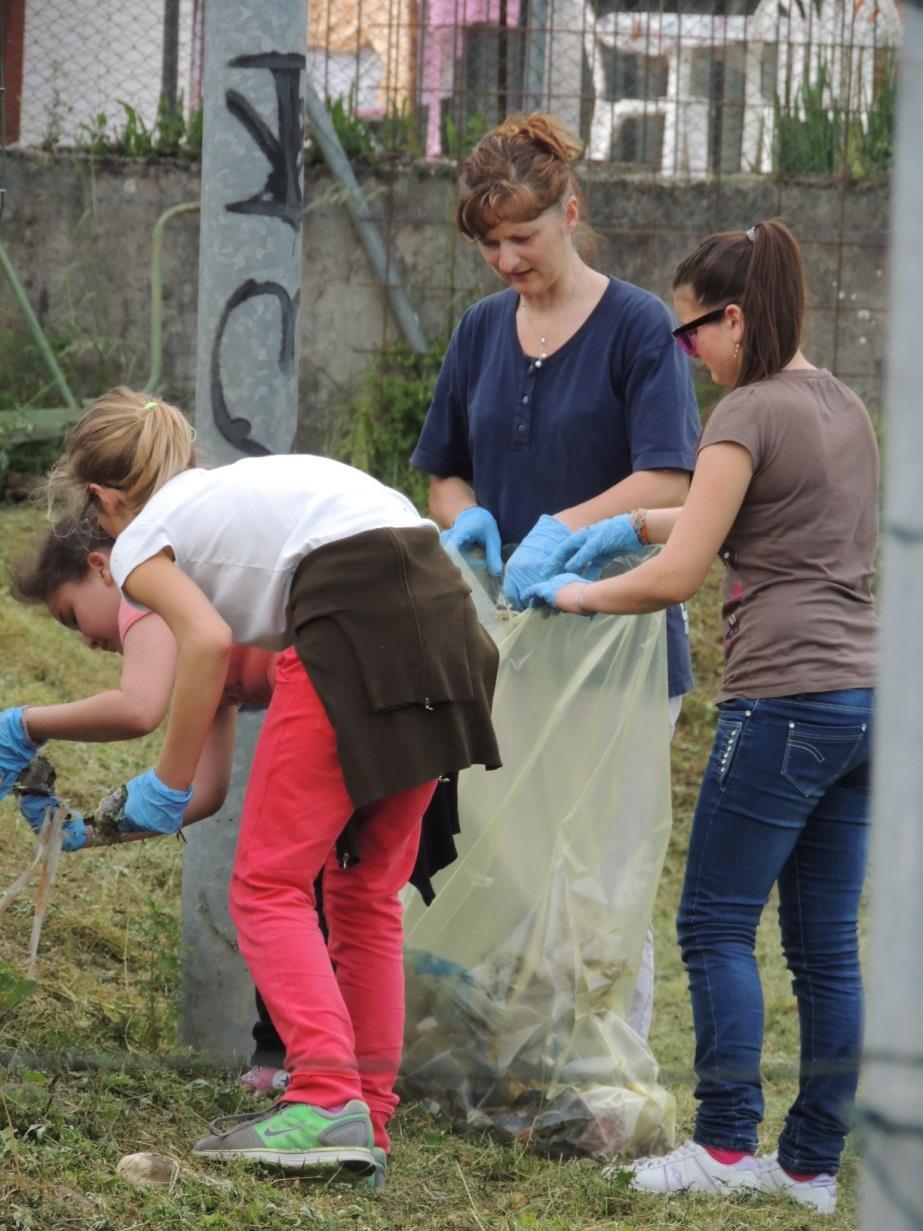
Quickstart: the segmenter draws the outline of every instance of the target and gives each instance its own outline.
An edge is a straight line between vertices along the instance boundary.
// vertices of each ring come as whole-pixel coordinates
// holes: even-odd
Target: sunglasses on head
[[[695,334],[701,326],[718,321],[723,317],[729,305],[714,309],[691,321],[678,327],[672,331],[672,335],[677,343],[685,353],[691,357],[696,356]]]

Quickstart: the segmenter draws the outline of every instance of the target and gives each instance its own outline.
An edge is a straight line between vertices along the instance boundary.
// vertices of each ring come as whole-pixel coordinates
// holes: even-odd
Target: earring
[[[736,361],[738,357],[740,349],[740,345],[739,341],[735,343],[735,348],[733,354],[733,359]]]

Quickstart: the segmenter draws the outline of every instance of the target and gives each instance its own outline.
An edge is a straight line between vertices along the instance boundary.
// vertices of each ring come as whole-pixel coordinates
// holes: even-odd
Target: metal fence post
[[[923,422],[919,410],[920,373],[918,323],[923,283],[923,166],[918,155],[920,121],[923,116],[923,1],[914,0],[905,7],[906,24],[898,80],[897,135],[892,214],[890,343],[887,388],[883,609],[879,711],[873,815],[873,875],[870,978],[867,999],[867,1036],[860,1126],[863,1130],[865,1163],[862,1226],[870,1231],[902,1231],[923,1226],[923,916],[919,901],[923,867],[923,712],[919,690],[923,674],[923,523],[919,474],[923,451]]]
[[[305,0],[255,5],[249,0],[210,0],[206,14],[202,200],[198,309],[196,424],[200,460],[207,465],[292,449],[296,431],[298,375],[297,352],[302,229],[304,81],[307,14]],[[253,1018],[252,986],[239,957],[227,908],[227,886],[242,799],[260,716],[245,713],[241,718],[231,791],[219,818],[191,828],[183,873],[183,968],[180,1023],[181,1040],[217,1058],[244,1055]]]
[[[178,97],[178,69],[180,0],[164,0],[163,46],[161,84],[161,98],[171,119],[176,116]]]

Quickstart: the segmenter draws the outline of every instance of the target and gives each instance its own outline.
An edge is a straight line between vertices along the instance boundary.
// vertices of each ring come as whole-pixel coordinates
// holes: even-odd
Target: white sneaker
[[[667,1194],[676,1192],[723,1193],[739,1189],[760,1189],[760,1166],[754,1155],[746,1155],[735,1164],[723,1164],[714,1159],[701,1144],[688,1142],[664,1156],[643,1159],[624,1167],[612,1166],[604,1170],[604,1177],[612,1178],[622,1169],[633,1173],[628,1188],[651,1193]]]
[[[802,1205],[810,1206],[823,1215],[835,1213],[837,1196],[837,1177],[824,1173],[819,1174],[808,1180],[794,1180],[784,1169],[778,1161],[777,1153],[773,1154],[761,1160],[761,1186],[764,1192],[782,1194]]]

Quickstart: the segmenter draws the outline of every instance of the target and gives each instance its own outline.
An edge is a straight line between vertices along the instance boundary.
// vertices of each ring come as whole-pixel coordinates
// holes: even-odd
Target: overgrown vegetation
[[[774,135],[773,166],[779,174],[815,173],[831,175],[845,172],[852,175],[877,175],[889,172],[893,159],[894,120],[896,99],[896,68],[893,56],[887,59],[876,83],[871,109],[863,121],[836,100],[828,67],[822,62],[814,79],[804,81],[796,99],[783,100],[777,96],[774,105]]]
[[[202,110],[196,110],[186,118],[182,94],[174,107],[166,95],[161,95],[153,124],[149,127],[141,113],[127,101],[118,100],[123,113],[121,119],[112,119],[102,112],[98,113],[79,127],[76,148],[81,152],[93,155],[107,155],[141,159],[163,157],[197,159],[201,157],[202,141]]]
[[[416,354],[404,342],[392,342],[376,355],[363,375],[356,393],[339,408],[331,425],[327,452],[337,459],[367,471],[387,484],[405,492],[420,509],[426,507],[428,478],[408,464],[430,402],[445,351],[446,342],[434,343],[426,353]]]
[[[128,101],[118,100],[121,114],[96,113],[79,125],[73,148],[82,153],[97,156],[114,156],[139,159],[170,158],[199,159],[202,151],[203,115],[201,108],[187,115],[182,94],[174,106],[166,95],[161,95],[154,121],[150,126],[138,108]],[[376,118],[359,115],[354,95],[325,100],[332,125],[350,162],[370,165],[398,158],[419,158],[425,156],[425,120],[423,114],[405,103]],[[444,124],[443,145],[448,158],[463,159],[487,130],[487,123],[479,114],[457,124],[448,116]],[[51,152],[65,147],[65,134],[73,107],[61,94],[53,88],[42,148]],[[307,162],[320,161],[320,150],[309,140]]]
[[[27,412],[32,409],[62,409],[64,400],[32,335],[25,326],[8,326],[0,335],[0,370],[4,374],[0,386],[0,499],[5,495],[11,474],[27,477],[43,474],[60,453],[61,437],[38,436]],[[133,367],[133,358],[124,343],[109,338],[92,325],[92,311],[87,322],[78,322],[76,314],[71,314],[66,329],[46,334],[46,339],[75,398],[92,398],[126,377]]]
[[[326,104],[331,121],[346,155],[351,161],[372,165],[396,159],[425,157],[425,120],[423,114],[407,104],[391,109],[378,119],[359,115],[354,94],[345,98],[327,99]],[[487,121],[479,113],[457,123],[448,115],[443,122],[443,149],[446,157],[457,160],[465,157],[488,129]],[[308,159],[320,161],[320,151],[312,145]]]

